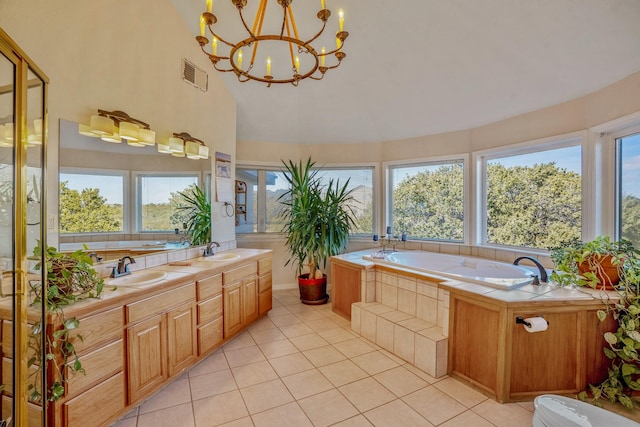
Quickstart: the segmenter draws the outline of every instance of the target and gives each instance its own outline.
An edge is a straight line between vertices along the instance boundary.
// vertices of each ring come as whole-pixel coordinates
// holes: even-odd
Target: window
[[[582,204],[582,181],[581,176],[582,146],[577,144],[577,139],[545,146],[549,149],[532,152],[525,149],[503,151],[485,158],[483,173],[486,183],[484,198],[485,215],[484,220],[485,243],[541,249],[547,249],[581,238]]]
[[[82,171],[62,170],[60,174],[59,203],[59,233],[90,233],[121,232],[125,231],[125,213],[124,208],[126,172],[112,171]]]
[[[176,206],[180,204],[180,197],[178,193],[187,191],[190,186],[198,185],[199,179],[198,175],[174,174],[137,174],[137,222],[139,231],[170,231],[176,229],[183,230],[184,226],[178,216],[174,215]]]
[[[457,241],[464,241],[464,160],[448,160],[447,161],[389,166],[389,173],[390,203],[391,209],[390,216],[394,234],[399,235],[405,232],[411,239],[427,239]]]
[[[617,157],[617,175],[618,179],[617,206],[617,237],[630,240],[636,248],[640,246],[640,133],[636,133],[616,139]]]
[[[246,194],[239,194],[236,201],[236,232],[241,233],[272,232],[281,232],[283,224],[279,215],[281,206],[277,199],[288,189],[288,184],[280,168],[255,168],[236,166],[236,180],[244,182],[246,186]],[[339,179],[342,184],[350,177],[349,189],[354,189],[353,195],[354,199],[352,207],[356,215],[356,227],[352,230],[352,234],[373,234],[373,167],[343,168],[335,168],[323,167],[319,177],[328,184],[330,179]]]

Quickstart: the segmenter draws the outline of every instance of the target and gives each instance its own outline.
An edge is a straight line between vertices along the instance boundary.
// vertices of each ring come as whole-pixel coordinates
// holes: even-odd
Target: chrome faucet
[[[532,284],[539,285],[542,280],[542,282],[548,282],[548,276],[546,270],[539,261],[532,257],[526,256],[522,256],[513,261],[513,265],[518,265],[521,260],[525,259],[532,262],[538,268],[540,276],[535,276],[535,278]]]
[[[219,243],[215,241],[208,242],[204,250],[203,255],[205,257],[211,256],[215,254],[215,252],[213,248],[214,245],[219,248],[220,246],[220,244]]]
[[[135,263],[135,259],[130,256],[125,256],[118,260],[118,263],[116,267],[113,267],[112,273],[110,277],[114,278],[122,276],[131,274],[130,270],[129,265]],[[130,262],[125,262],[128,260]]]
[[[92,253],[88,253],[88,255],[92,260],[94,264],[102,261],[103,258],[99,256],[98,256],[96,252],[90,252]]]

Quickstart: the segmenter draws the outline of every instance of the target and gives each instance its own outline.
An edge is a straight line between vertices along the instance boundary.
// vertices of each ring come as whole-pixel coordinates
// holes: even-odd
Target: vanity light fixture
[[[33,121],[33,125],[29,125],[27,131],[27,146],[32,147],[38,145],[42,145],[42,119],[37,119]],[[12,122],[8,122],[3,125],[0,125],[0,147],[13,147],[14,143],[14,128]]]
[[[180,133],[173,133],[173,136],[169,138],[167,142],[158,142],[158,152],[164,153],[168,153],[176,157],[186,157],[190,159],[205,159],[209,157],[209,149],[204,142],[196,138],[192,137],[189,133],[182,132]]]
[[[262,32],[264,22],[272,22],[264,17],[268,7],[268,0],[260,0],[252,27],[248,26],[243,13],[248,0],[230,0],[237,9],[242,24],[239,28],[246,30],[247,35],[234,40],[228,41],[221,37],[213,27],[219,19],[212,12],[213,0],[206,0],[206,11],[200,15],[200,34],[196,39],[203,52],[210,60],[216,70],[222,72],[233,72],[241,83],[252,80],[264,83],[269,87],[274,83],[283,84],[290,83],[297,87],[300,81],[307,78],[321,80],[328,70],[337,68],[346,56],[342,49],[349,34],[344,28],[344,14],[341,8],[338,13],[338,29],[335,36],[336,48],[329,51],[324,47],[313,46],[324,32],[332,11],[326,8],[326,0],[321,0],[321,7],[316,16],[322,22],[318,32],[306,40],[299,36],[291,5],[294,0],[276,0],[281,7],[282,16],[272,33],[268,31]],[[259,47],[268,46],[270,56],[263,55],[261,60],[266,60],[266,74],[261,72],[265,68],[254,66]],[[279,54],[279,50],[283,54],[277,58],[291,58],[280,61],[280,72],[271,73],[272,64],[271,57]],[[243,68],[242,61],[242,49],[250,47],[252,51],[247,65]],[[210,53],[204,50],[210,40],[204,35],[207,27],[211,35]],[[325,59],[334,55],[338,62],[329,66],[325,65]],[[222,48],[226,53],[218,53],[218,47]]]
[[[97,114],[91,116],[89,125],[79,124],[79,133],[86,136],[95,137],[99,137],[103,140],[110,142],[119,143],[124,139],[129,145],[139,147],[155,144],[155,131],[151,130],[148,124],[137,119],[130,117],[127,113],[120,111],[107,111],[99,109]]]

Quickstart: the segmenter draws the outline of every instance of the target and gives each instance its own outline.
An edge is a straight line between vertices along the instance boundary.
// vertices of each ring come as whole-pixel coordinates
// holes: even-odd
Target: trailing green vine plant
[[[74,342],[83,340],[82,335],[76,332],[80,324],[76,317],[66,318],[64,308],[79,301],[91,298],[98,298],[102,292],[105,282],[92,267],[93,261],[84,250],[78,250],[69,254],[60,253],[53,247],[48,247],[44,258],[46,266],[47,278],[46,294],[43,295],[42,283],[38,281],[30,283],[34,296],[33,304],[38,304],[45,300],[47,311],[54,315],[55,330],[46,332],[45,350],[43,362],[41,348],[44,318],[41,322],[35,323],[29,336],[28,346],[31,353],[28,363],[29,368],[35,368],[31,374],[37,378],[42,364],[47,362],[53,369],[53,382],[47,385],[46,396],[47,400],[54,401],[59,399],[64,395],[65,385],[68,381],[67,368],[72,372],[86,374],[75,349]],[[29,381],[29,400],[40,403],[43,397],[37,381]],[[39,245],[34,250],[34,254],[43,253]],[[36,269],[42,269],[42,263],[37,263]]]

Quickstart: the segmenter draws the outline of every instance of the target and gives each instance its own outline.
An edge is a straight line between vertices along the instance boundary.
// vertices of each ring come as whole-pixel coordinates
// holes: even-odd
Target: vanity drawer
[[[223,272],[223,281],[225,285],[241,280],[256,274],[257,272],[258,262],[253,262],[251,263],[235,269]]]
[[[218,274],[201,280],[196,281],[197,293],[197,297],[198,301],[200,301],[221,293],[222,293],[222,274]]]
[[[63,404],[63,409],[64,425],[69,427],[76,426],[83,426],[87,425],[89,416],[91,425],[107,425],[113,416],[123,410],[126,405],[125,400],[126,395],[125,390],[125,380],[124,373],[120,372],[105,381]]]
[[[258,274],[261,275],[268,273],[272,271],[272,259],[270,258],[264,258],[266,259],[262,259],[258,260]]]
[[[221,292],[219,295],[213,298],[197,303],[197,321],[198,325],[203,324],[211,320],[222,316],[223,312],[223,297]]]
[[[122,339],[100,348],[82,357],[82,367],[86,370],[86,375],[79,372],[74,373],[67,367],[67,375],[70,380],[67,386],[66,392],[68,396],[72,397],[123,370],[124,366],[124,340]],[[71,359],[69,364],[74,363]]]
[[[272,277],[269,273],[268,275],[260,276],[258,280],[259,280],[259,293],[261,293],[267,290],[272,288]]]
[[[137,322],[155,314],[161,313],[166,311],[170,308],[180,305],[191,300],[195,300],[195,287],[193,283],[185,286],[156,295],[152,297],[141,300],[126,306],[126,316],[128,324]]]
[[[223,339],[223,318],[221,317],[213,321],[202,326],[197,329],[198,353],[199,356],[204,355],[222,343]]]
[[[123,338],[123,329],[124,323],[122,307],[116,307],[116,308],[100,313],[79,319],[79,326],[77,330],[71,331],[73,336],[81,335],[83,339],[74,339],[73,343],[77,353],[80,354],[84,351],[104,343]]]

